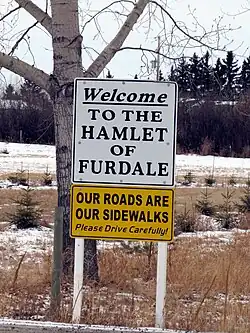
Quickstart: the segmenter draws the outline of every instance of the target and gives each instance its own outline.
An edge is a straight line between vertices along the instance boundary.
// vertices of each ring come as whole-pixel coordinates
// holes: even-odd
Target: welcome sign
[[[131,80],[132,81],[91,79],[82,78],[75,80],[73,134],[72,183],[89,184],[105,184],[150,185],[174,186],[174,165],[176,130],[177,85],[172,82],[162,82]]]

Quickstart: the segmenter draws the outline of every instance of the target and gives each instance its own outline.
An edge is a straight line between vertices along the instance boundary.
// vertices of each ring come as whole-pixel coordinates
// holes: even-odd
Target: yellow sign
[[[172,189],[121,187],[102,187],[83,185],[72,185],[71,192],[71,237],[77,238],[80,237],[91,239],[119,239],[151,241],[171,241],[173,238],[173,214],[174,192]]]

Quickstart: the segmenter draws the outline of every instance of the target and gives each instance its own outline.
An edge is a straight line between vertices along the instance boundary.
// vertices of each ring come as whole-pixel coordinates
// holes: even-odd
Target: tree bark
[[[22,61],[6,54],[2,52],[0,52],[0,71],[2,66],[3,67],[18,75],[35,83],[43,89],[48,90],[48,89],[50,85],[50,76],[41,70]]]
[[[89,67],[83,76],[90,77],[98,77],[114,56],[121,47],[136,23],[143,12],[146,6],[149,4],[150,0],[138,0],[135,5],[133,9],[113,39],[104,49],[93,62]]]
[[[51,18],[47,13],[42,10],[30,0],[15,0],[16,3],[23,8],[35,18],[51,35],[52,32],[52,23]]]
[[[76,77],[83,76],[81,49],[82,38],[79,31],[78,12],[78,0],[68,0],[63,2],[60,0],[51,0],[52,16],[52,35],[54,63],[53,78],[53,88],[51,92],[53,99],[55,127],[56,151],[57,172],[58,194],[58,205],[65,207],[63,224],[64,228],[63,246],[64,254],[64,272],[68,273],[72,271],[73,264],[74,241],[69,236],[70,206],[71,163],[73,103],[73,82]],[[85,240],[85,277],[90,280],[98,281],[98,270],[96,250],[96,241]]]

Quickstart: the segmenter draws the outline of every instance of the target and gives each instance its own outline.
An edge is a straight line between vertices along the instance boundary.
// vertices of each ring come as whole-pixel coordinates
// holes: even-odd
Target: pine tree
[[[213,69],[213,91],[216,97],[222,94],[223,89],[226,82],[226,66],[222,63],[220,58],[218,58],[215,66]]]
[[[187,92],[190,92],[190,78],[189,65],[186,61],[184,57],[182,57],[179,61],[178,65],[177,65],[175,73],[176,77],[176,81],[179,87],[180,92],[185,95],[186,95]]]
[[[159,72],[159,81],[165,81],[165,79],[161,70]]]
[[[54,120],[52,112],[52,103],[50,99],[46,93],[38,86],[26,79],[22,85],[21,85],[19,94],[22,101],[25,102],[22,112],[22,117],[18,125],[18,131],[22,129],[23,135],[23,140],[27,142],[48,143],[54,143]]]
[[[235,59],[235,56],[232,51],[228,51],[227,54],[226,59],[222,60],[225,67],[225,79],[226,81],[224,87],[224,91],[228,97],[229,98],[231,99],[235,97],[236,91],[236,85],[238,73],[240,68],[238,65],[238,60]]]
[[[235,225],[235,219],[233,214],[232,213],[234,208],[233,197],[236,191],[232,190],[230,190],[227,186],[225,193],[221,193],[223,200],[223,204],[219,205],[218,207],[218,211],[215,215],[216,220],[220,223],[222,228],[229,229],[234,227]]]
[[[248,183],[247,181],[246,185],[243,190],[243,194],[240,198],[240,202],[237,206],[239,210],[239,211],[244,213],[246,212],[250,212],[250,183],[248,179]]]
[[[240,87],[241,92],[244,94],[248,92],[250,88],[250,55],[245,61],[244,59],[242,66],[238,82]]]
[[[209,64],[210,56],[209,52],[207,51],[205,55],[202,57],[201,62],[201,67],[200,88],[201,86],[200,91],[203,97],[205,94],[206,96],[209,95],[212,89],[212,68]]]
[[[22,191],[23,191],[20,198],[13,201],[16,205],[16,210],[14,214],[9,214],[9,218],[10,224],[14,225],[19,229],[37,228],[40,224],[40,222],[42,211],[36,206],[38,206],[38,202],[34,201],[33,196],[33,191],[30,187],[22,189]]]
[[[208,190],[206,186],[205,192],[201,191],[201,199],[197,200],[196,207],[196,208],[202,215],[211,216],[215,213],[215,208],[210,200],[211,194],[212,193],[208,193]]]
[[[110,70],[108,70],[108,72],[106,76],[106,78],[114,78],[114,76],[112,76]]]
[[[199,96],[200,91],[202,82],[201,83],[201,79],[202,73],[201,72],[202,68],[200,60],[200,59],[195,52],[190,60],[189,75],[189,80],[190,86],[192,93],[192,97],[195,97]]]
[[[168,80],[171,81],[176,82],[178,81],[178,77],[177,70],[172,64],[170,71],[170,75],[169,73]]]
[[[8,84],[4,92],[3,93],[3,99],[6,100],[15,100],[19,99],[17,92],[15,90],[13,85],[12,84]]]
[[[30,104],[35,105],[36,105],[37,98],[38,100],[42,92],[42,90],[41,88],[30,81],[29,80],[25,80],[22,84],[20,88],[20,96],[23,101],[28,101]]]

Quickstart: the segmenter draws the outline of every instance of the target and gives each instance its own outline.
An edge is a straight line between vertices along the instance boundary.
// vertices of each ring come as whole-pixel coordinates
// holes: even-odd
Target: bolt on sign
[[[173,238],[173,189],[154,188],[114,187],[82,185],[73,184],[71,190],[71,237],[82,237],[92,239],[117,239],[159,241],[171,241]]]
[[[131,81],[91,79],[82,78],[75,80],[74,103],[74,121],[72,159],[72,183],[85,184],[124,184],[129,185],[174,186],[174,174],[176,127],[177,85],[173,82],[165,82],[130,80]]]

